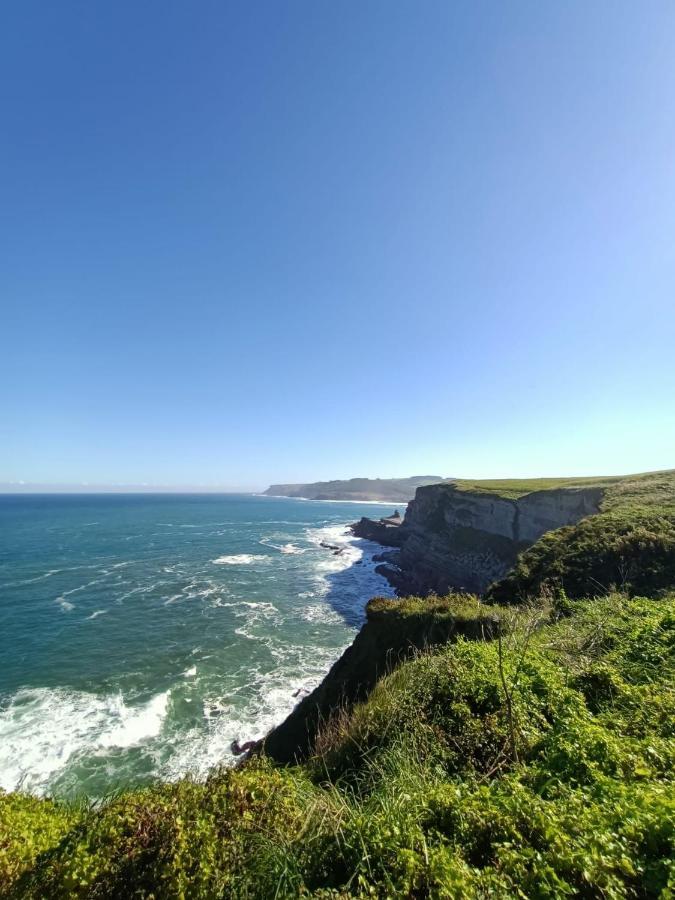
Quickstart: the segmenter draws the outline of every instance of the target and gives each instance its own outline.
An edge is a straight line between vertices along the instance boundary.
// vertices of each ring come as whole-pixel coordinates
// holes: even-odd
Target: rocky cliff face
[[[379,569],[402,594],[446,593],[449,589],[483,593],[491,583],[505,574],[515,562],[516,555],[548,531],[577,522],[584,517],[597,512],[602,493],[601,488],[565,488],[535,491],[514,500],[486,492],[468,491],[446,483],[419,488],[409,505],[402,525],[397,528],[364,520],[353,527],[356,534],[398,549],[383,555],[383,564]]]

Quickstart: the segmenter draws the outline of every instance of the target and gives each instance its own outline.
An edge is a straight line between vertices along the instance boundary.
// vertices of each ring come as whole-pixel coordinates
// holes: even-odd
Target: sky
[[[547,3],[413,0],[288,0],[93,2],[14,0],[0,14],[0,487],[147,486],[258,490],[273,481],[423,474],[489,477],[623,473],[675,467],[675,5],[669,0]]]

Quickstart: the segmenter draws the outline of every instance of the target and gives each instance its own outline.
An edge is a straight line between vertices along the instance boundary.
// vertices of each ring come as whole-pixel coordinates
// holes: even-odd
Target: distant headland
[[[441,476],[425,475],[405,478],[376,479],[364,478],[354,478],[346,480],[336,480],[303,484],[273,484],[263,493],[268,496],[278,496],[316,500],[369,501],[379,501],[397,503],[406,503],[413,498],[418,487],[438,483],[444,480]]]

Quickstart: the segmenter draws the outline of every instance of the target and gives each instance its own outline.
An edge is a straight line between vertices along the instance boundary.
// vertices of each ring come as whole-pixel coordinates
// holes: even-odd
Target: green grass
[[[599,487],[604,488],[622,480],[621,476],[612,476],[600,477],[593,476],[577,478],[545,478],[523,479],[494,479],[476,480],[462,479],[454,480],[447,483],[461,491],[470,493],[491,494],[507,499],[516,500],[528,494],[539,491],[562,489]]]
[[[399,599],[379,597],[371,599],[367,606],[368,619],[383,617],[406,620],[413,618],[423,617],[428,620],[448,618],[459,624],[479,622],[500,614],[500,608],[483,602],[478,596],[467,594],[450,594],[445,596],[416,597],[412,596]]]
[[[631,594],[657,594],[675,587],[675,471],[669,471],[628,477],[608,482],[603,494],[599,514],[583,519],[579,523],[549,532],[520,554],[512,570],[488,590],[487,598],[494,602],[507,603],[562,590],[571,598],[605,593],[615,587]]]
[[[0,795],[0,872],[6,897],[123,898],[425,897],[442,898],[672,897],[674,888],[675,750],[675,597],[649,599],[612,595],[593,601],[564,601],[559,606],[494,609],[503,623],[502,641],[459,640],[415,657],[378,682],[366,701],[328,723],[319,753],[301,767],[278,768],[261,758],[237,770],[215,771],[206,784],[183,781],[122,794],[94,808],[71,808],[16,795]],[[438,614],[475,617],[481,605],[475,597],[403,601],[401,616],[421,616],[426,602]]]
[[[675,517],[675,470],[651,473],[622,478],[607,486],[601,505],[602,512],[618,514],[624,516],[640,514],[645,515],[657,515],[667,517]]]
[[[606,503],[610,505],[615,504],[625,507],[628,502],[645,505],[664,504],[672,509],[675,505],[672,486],[675,482],[675,469],[669,471],[623,476],[596,476],[561,478],[495,479],[474,480],[470,479],[458,479],[447,482],[449,486],[468,493],[492,494],[507,499],[516,500],[530,493],[547,490],[583,488],[602,488]]]

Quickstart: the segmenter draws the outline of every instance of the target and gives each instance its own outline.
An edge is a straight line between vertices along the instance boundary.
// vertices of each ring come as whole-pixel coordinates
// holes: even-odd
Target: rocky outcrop
[[[530,492],[515,500],[494,493],[465,490],[450,482],[418,488],[414,500],[410,502],[403,523],[399,526],[384,520],[375,521],[363,519],[352,527],[355,534],[398,549],[396,553],[388,553],[378,571],[387,577],[401,595],[439,593],[455,590],[483,593],[492,582],[501,577],[512,567],[518,554],[548,531],[574,523],[597,511],[603,491],[599,487],[563,488]]]
[[[396,517],[391,517],[374,520],[363,516],[358,522],[352,524],[351,529],[355,536],[388,546],[396,547],[400,546],[401,526],[403,522],[400,516]]]

